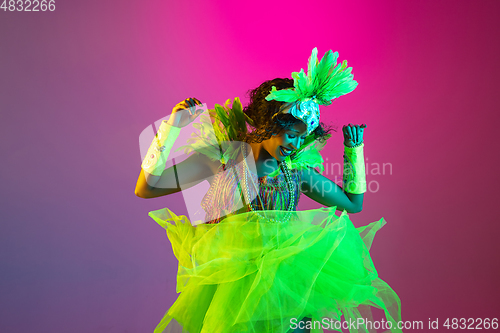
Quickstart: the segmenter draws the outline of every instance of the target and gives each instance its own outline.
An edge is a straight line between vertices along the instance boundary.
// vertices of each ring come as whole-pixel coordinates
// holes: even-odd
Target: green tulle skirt
[[[383,219],[356,229],[345,212],[337,216],[334,207],[296,212],[287,223],[266,222],[258,215],[252,212],[228,217],[218,224],[204,224],[192,226],[185,216],[178,216],[165,208],[148,214],[165,229],[179,263],[177,278],[177,291],[180,295],[153,332],[223,333],[228,332],[292,332],[293,325],[305,317],[313,318],[313,323],[329,323],[324,328],[332,330],[336,327],[333,323],[341,320],[342,314],[346,322],[359,322],[358,318],[371,319],[370,306],[382,309],[393,328],[391,332],[402,332],[396,328],[400,317],[400,301],[396,293],[379,277],[368,252],[375,234],[385,223]],[[266,216],[275,220],[283,220],[284,211],[266,211]],[[365,325],[356,324],[349,327],[350,332],[369,332]],[[311,332],[324,332],[317,325]]]

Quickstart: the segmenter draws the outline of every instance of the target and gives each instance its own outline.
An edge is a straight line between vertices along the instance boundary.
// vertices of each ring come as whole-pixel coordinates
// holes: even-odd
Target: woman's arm
[[[364,194],[354,194],[345,192],[342,188],[335,183],[312,168],[302,171],[301,192],[313,200],[327,207],[337,206],[337,210],[345,210],[349,213],[357,213],[362,210]]]
[[[363,147],[363,132],[367,125],[354,125],[350,124],[347,126],[343,126],[344,144],[346,148],[344,157],[348,159],[344,161],[344,186],[349,190],[344,189],[312,168],[302,171],[301,191],[307,196],[321,204],[327,206],[337,206],[337,210],[345,210],[349,213],[357,213],[361,211],[363,206],[364,191],[366,190],[365,170],[362,151]],[[355,156],[354,165],[350,159]],[[360,150],[354,154],[352,150]],[[347,175],[351,175],[351,177],[345,177]],[[357,175],[354,179],[352,175]],[[356,194],[349,192],[358,192]],[[347,150],[351,151],[348,154]],[[358,148],[352,148],[359,146]]]

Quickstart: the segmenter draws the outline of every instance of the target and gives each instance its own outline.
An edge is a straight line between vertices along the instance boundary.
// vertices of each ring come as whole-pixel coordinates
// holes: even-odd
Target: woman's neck
[[[274,171],[278,168],[278,164],[277,160],[270,155],[262,146],[262,143],[250,143],[254,157],[258,176],[261,177],[268,175]]]

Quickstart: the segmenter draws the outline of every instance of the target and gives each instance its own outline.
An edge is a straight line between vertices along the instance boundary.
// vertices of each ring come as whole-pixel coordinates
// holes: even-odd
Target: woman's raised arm
[[[327,206],[337,206],[337,210],[345,210],[349,213],[356,213],[361,211],[363,206],[364,193],[366,190],[366,178],[363,153],[363,132],[367,125],[354,125],[350,124],[343,127],[344,143],[345,148],[344,161],[344,188],[342,188],[335,183],[312,168],[302,171],[301,190],[304,194],[320,204]]]
[[[151,145],[141,166],[141,171],[138,178],[135,190],[135,194],[142,198],[152,198],[178,192],[183,188],[191,187],[213,175],[218,168],[216,164],[220,162],[214,162],[204,155],[196,153],[191,156],[184,161],[165,170],[165,164],[172,146],[180,131],[180,128],[184,127],[193,122],[203,111],[202,109],[194,110],[196,105],[201,105],[200,101],[194,98],[189,98],[175,105],[168,121],[162,123]]]

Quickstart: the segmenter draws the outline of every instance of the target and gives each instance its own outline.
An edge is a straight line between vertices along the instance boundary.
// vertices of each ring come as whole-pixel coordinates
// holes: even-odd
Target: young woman
[[[319,121],[319,104],[328,105],[332,100],[353,90],[357,86],[345,62],[336,66],[337,54],[330,51],[318,63],[315,48],[309,60],[308,73],[292,73],[293,79],[276,79],[265,82],[250,92],[250,104],[243,109],[238,98],[210,111],[210,118],[204,117],[186,152],[192,153],[185,161],[165,169],[169,151],[181,129],[192,123],[202,113],[193,109],[202,102],[192,97],[176,105],[169,120],[163,122],[143,162],[136,188],[136,195],[143,198],[153,198],[177,192],[205,180],[210,181],[210,187],[201,204],[206,213],[206,223],[194,226],[183,216],[178,216],[168,209],[150,212],[150,216],[166,229],[175,254],[179,261],[177,288],[180,295],[156,328],[155,332],[269,332],[308,332],[321,327],[333,330],[341,328],[340,316],[344,315],[343,327],[353,332],[368,332],[369,325],[361,321],[371,318],[370,305],[384,310],[387,319],[386,328],[398,333],[397,322],[400,318],[400,300],[386,283],[379,279],[368,252],[375,233],[384,223],[383,219],[361,228],[354,228],[347,214],[361,211],[366,187],[363,153],[363,133],[365,125],[348,125],[343,127],[344,145],[344,184],[342,188],[321,174],[323,160],[319,152],[329,136],[328,131]],[[295,211],[301,192],[326,207],[317,210]]]

